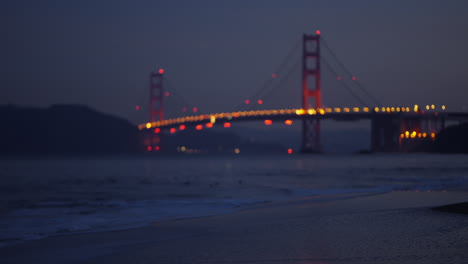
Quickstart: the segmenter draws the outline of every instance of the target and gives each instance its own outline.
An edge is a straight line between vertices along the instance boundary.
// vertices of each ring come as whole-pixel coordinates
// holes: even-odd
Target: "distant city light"
[[[235,154],[239,154],[240,153],[240,149],[239,148],[235,148],[234,150]]]

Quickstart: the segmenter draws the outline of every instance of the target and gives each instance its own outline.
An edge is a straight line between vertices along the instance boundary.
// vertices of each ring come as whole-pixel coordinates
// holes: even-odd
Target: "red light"
[[[170,92],[166,91],[165,94],[166,97],[170,96]]]
[[[287,151],[288,154],[292,154],[293,152],[293,151],[290,147]]]
[[[147,151],[152,151],[153,147],[152,149],[152,146],[147,146]]]
[[[357,80],[357,77],[356,76],[352,76],[352,80],[355,81]]]
[[[231,127],[231,123],[227,122],[223,124],[223,127],[226,128],[230,128]]]
[[[264,104],[263,103],[263,100],[260,99],[256,102],[260,105]]]
[[[275,73],[273,73],[272,76],[272,78],[277,78],[277,74]]]
[[[159,75],[160,74],[162,74],[166,71],[165,70],[161,68],[161,69],[158,70]]]
[[[341,76],[337,76],[336,78],[337,80],[341,80],[343,78]]]
[[[293,123],[293,121],[291,120],[285,120],[284,124],[285,123],[287,125],[292,125]]]
[[[159,128],[155,128],[154,131],[154,133],[160,133],[161,131],[161,129]]]
[[[185,130],[186,128],[186,126],[182,124],[182,125],[179,126],[179,130]]]
[[[197,107],[193,107],[192,111],[195,113],[198,112],[198,108]]]
[[[204,127],[200,124],[198,126],[197,124],[195,128],[197,129],[195,130],[202,130],[203,128]]]
[[[140,110],[140,106],[138,105],[136,105],[135,108],[136,111]]]
[[[272,120],[266,120],[264,121],[265,125],[272,125]]]
[[[184,106],[181,110],[183,111],[181,112],[186,112],[187,110],[186,106],[185,108]]]
[[[171,134],[175,133],[177,131],[176,128],[171,128],[170,131]]]
[[[320,35],[321,33],[321,31],[319,30],[317,30],[315,31],[316,35]]]
[[[213,123],[207,123],[206,126],[208,128],[212,128],[213,127]]]
[[[246,99],[245,102],[245,104],[248,104],[246,105],[250,104],[251,101],[248,99]]]
[[[159,151],[160,149],[159,145],[158,147],[157,145],[155,148],[156,151]]]

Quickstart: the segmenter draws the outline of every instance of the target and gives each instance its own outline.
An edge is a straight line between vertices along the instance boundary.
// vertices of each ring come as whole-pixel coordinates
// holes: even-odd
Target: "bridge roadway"
[[[213,124],[206,127],[220,126],[218,124],[228,127],[234,122],[265,120],[269,125],[269,120],[273,121],[282,120],[297,120],[312,119],[346,121],[370,120],[382,117],[389,117],[398,119],[419,120],[468,121],[468,113],[440,111],[413,111],[406,107],[397,108],[391,107],[373,108],[375,109],[353,107],[355,108],[336,108],[314,109],[289,109],[263,110],[243,111],[198,115],[174,118],[165,120],[141,124],[138,126],[139,130],[158,128],[160,129],[176,129],[172,131],[185,130],[187,127],[198,126],[198,130],[202,129],[208,124]],[[197,125],[203,125],[202,127]],[[292,124],[292,122],[287,123]]]

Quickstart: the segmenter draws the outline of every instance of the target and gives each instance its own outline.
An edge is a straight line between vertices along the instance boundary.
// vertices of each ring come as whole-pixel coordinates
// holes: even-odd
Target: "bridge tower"
[[[163,120],[164,116],[163,101],[164,97],[163,82],[163,77],[164,69],[159,69],[157,73],[151,72],[150,75],[150,86],[149,84],[150,92],[150,121],[153,122]]]
[[[150,75],[149,91],[150,93],[150,122],[160,121],[164,119],[164,107],[163,109],[164,92],[163,79],[164,69],[160,69],[156,72],[151,72]],[[145,143],[148,151],[159,150],[161,141],[161,134],[155,130],[155,133],[151,132],[146,138]]]
[[[304,34],[303,37],[302,73],[302,109],[306,110],[312,107],[317,109],[322,108],[321,99],[320,61],[320,31],[316,30],[316,34],[310,35]],[[301,152],[306,153],[316,153],[322,151],[320,141],[320,118],[311,119],[304,115],[303,122],[303,130]],[[310,99],[313,98],[315,105],[310,105]],[[309,85],[310,82],[311,88]]]

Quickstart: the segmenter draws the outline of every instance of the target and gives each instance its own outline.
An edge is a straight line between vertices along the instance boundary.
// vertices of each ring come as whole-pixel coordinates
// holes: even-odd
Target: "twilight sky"
[[[135,122],[147,118],[147,113],[134,111],[135,104],[147,104],[147,88],[149,71],[162,67],[166,69],[166,76],[183,96],[206,113],[232,110],[257,89],[268,79],[303,33],[312,33],[319,29],[331,48],[372,94],[385,105],[445,104],[452,110],[468,110],[468,1],[464,0],[404,0],[382,1],[372,0],[282,1],[278,0],[224,1],[217,0],[181,1],[176,0],[162,1],[83,0],[79,1],[57,0],[18,0],[2,2],[0,9],[0,31],[2,38],[0,45],[0,104],[12,103],[21,105],[46,106],[56,103],[73,103],[86,104],[99,110],[125,117]],[[271,97],[271,106],[299,107],[299,71],[293,73],[285,88]],[[324,78],[324,103],[328,106],[354,106],[357,102],[331,78]],[[294,61],[299,60],[300,49],[296,51]]]

